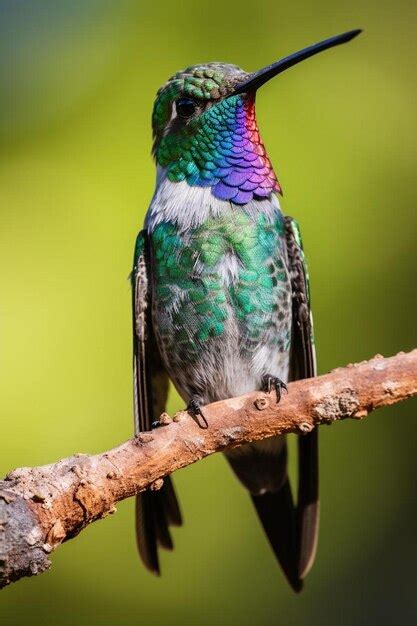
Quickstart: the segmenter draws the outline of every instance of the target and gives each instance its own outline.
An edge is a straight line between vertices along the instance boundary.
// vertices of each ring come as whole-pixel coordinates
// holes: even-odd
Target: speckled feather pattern
[[[173,182],[186,181],[190,186],[210,187],[215,198],[229,200],[236,204],[243,205],[255,198],[264,198],[281,189],[261,139],[256,121],[254,95],[240,95],[223,98],[233,87],[238,78],[242,79],[246,74],[235,66],[212,64],[207,66],[196,66],[176,75],[159,91],[154,109],[153,122],[155,140],[154,151],[157,163],[166,169],[168,178]],[[179,124],[173,113],[175,100],[184,94],[196,98],[203,102],[201,114],[187,124]]]
[[[279,210],[275,210],[273,219],[261,213],[255,216],[226,202],[230,207],[219,216],[209,218],[199,226],[180,233],[174,222],[160,222],[151,233],[154,289],[154,323],[163,359],[173,380],[184,397],[198,395],[205,402],[239,394],[259,386],[263,374],[270,373],[287,378],[291,317],[291,298],[286,259],[283,217]]]

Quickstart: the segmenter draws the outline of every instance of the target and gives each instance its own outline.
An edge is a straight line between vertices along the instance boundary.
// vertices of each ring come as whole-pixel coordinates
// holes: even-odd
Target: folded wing
[[[164,410],[167,398],[169,381],[161,359],[152,326],[150,276],[150,255],[148,234],[144,230],[139,233],[136,241],[133,270],[131,275],[132,289],[133,347],[134,410],[135,426],[135,434],[151,430],[153,424]],[[136,530],[138,550],[144,565],[155,574],[160,574],[158,547],[169,549],[174,548],[169,526],[182,524],[181,514],[171,478],[169,476],[164,479],[163,487],[157,491],[145,491],[136,497]]]

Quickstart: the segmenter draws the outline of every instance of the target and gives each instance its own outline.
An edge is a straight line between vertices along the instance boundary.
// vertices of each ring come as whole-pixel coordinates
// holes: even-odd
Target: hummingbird
[[[156,186],[144,223],[136,241],[132,277],[134,410],[136,434],[158,426],[158,416],[164,411],[170,379],[200,427],[210,427],[204,414],[204,405],[257,390],[273,393],[278,403],[289,381],[316,376],[316,363],[307,268],[298,222],[282,213],[278,196],[283,193],[259,132],[255,111],[255,98],[258,89],[270,79],[315,54],[353,39],[361,32],[359,28],[325,40],[290,55],[258,71],[249,74],[236,65],[218,62],[190,66],[172,76],[158,91],[152,113],[153,153],[157,168]],[[277,436],[226,450],[225,456],[236,476],[248,492],[274,554],[292,588],[298,593],[315,558],[319,521],[318,464],[318,435],[316,429],[298,437],[298,487],[295,501],[287,473],[287,448],[285,436]],[[136,525],[139,554],[145,566],[156,575],[160,573],[158,548],[173,549],[170,527],[182,524],[182,517],[172,480],[168,475],[159,491],[145,491],[136,497]]]

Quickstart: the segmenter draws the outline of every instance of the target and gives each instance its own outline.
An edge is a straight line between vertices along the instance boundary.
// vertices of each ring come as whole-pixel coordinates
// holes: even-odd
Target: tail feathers
[[[157,575],[159,575],[160,571],[157,547],[156,530],[154,520],[154,509],[152,500],[153,492],[145,492],[138,495],[135,502],[136,506],[136,531],[137,545],[140,556],[143,563],[147,569]]]
[[[298,496],[297,508],[299,545],[299,569],[300,577],[304,578],[310,569],[314,561],[317,546],[319,525],[319,488],[318,465],[318,429],[316,428],[311,433],[298,437],[299,459],[299,473]]]
[[[176,526],[181,526],[183,522],[178,500],[176,495],[171,477],[167,476],[164,480],[164,484],[162,488],[159,492],[162,496],[162,500],[165,513],[169,524]]]
[[[159,492],[151,494],[155,525],[157,543],[163,548],[167,550],[172,550],[174,546],[170,531],[169,530],[169,525],[164,506],[164,495]]]
[[[178,526],[182,524],[182,518],[172,481],[169,476],[164,481],[163,487],[157,491],[147,491],[139,494],[136,498],[136,533],[138,550],[142,560],[147,569],[156,575],[160,575],[160,566],[158,552],[158,546],[170,550],[174,548],[169,526],[174,525]]]
[[[299,556],[297,536],[296,514],[289,481],[287,477],[278,492],[268,492],[262,495],[250,495],[274,553],[284,572],[287,579],[294,591],[298,593],[302,590],[303,582],[299,574]]]
[[[298,524],[299,544],[299,562],[298,569],[300,578],[304,579],[313,565],[317,549],[320,511],[319,502],[318,500],[304,506],[302,510],[299,509],[299,520]]]

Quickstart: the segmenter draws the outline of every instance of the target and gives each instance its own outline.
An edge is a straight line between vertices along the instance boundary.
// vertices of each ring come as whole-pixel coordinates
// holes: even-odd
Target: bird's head
[[[159,90],[155,102],[152,119],[154,140],[153,151],[157,164],[165,169],[168,179],[173,182],[185,181],[192,186],[211,187],[214,197],[238,204],[245,204],[253,199],[269,197],[271,193],[281,191],[279,184],[268,157],[258,130],[255,113],[255,97],[257,89],[273,77],[301,61],[325,49],[349,41],[361,31],[355,30],[324,41],[304,49],[256,72],[247,73],[237,66],[223,63],[211,63],[192,66],[175,74]]]

